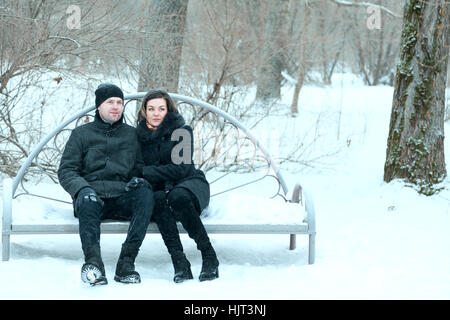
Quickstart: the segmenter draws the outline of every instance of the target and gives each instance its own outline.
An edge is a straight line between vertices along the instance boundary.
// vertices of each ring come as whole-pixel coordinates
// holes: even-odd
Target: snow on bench
[[[285,225],[296,226],[307,217],[303,206],[298,204],[284,201],[282,198],[271,199],[250,195],[230,194],[218,199],[212,198],[209,205],[202,213],[201,217],[205,225],[265,225],[269,226]],[[78,219],[73,216],[73,210],[71,205],[59,203],[28,196],[24,196],[14,200],[14,207],[15,213],[12,220],[13,225],[26,225],[35,226],[41,224],[51,224],[55,225],[62,224],[77,224]],[[40,188],[48,188],[52,186],[40,184]]]
[[[267,151],[262,146],[252,133],[234,118],[217,108],[199,100],[175,94],[169,94],[176,100],[207,110],[224,119],[245,134],[245,138],[250,140],[268,162],[268,170],[255,169],[244,173],[209,170],[206,175],[211,185],[211,198],[209,206],[203,211],[201,217],[207,231],[211,234],[290,234],[290,249],[296,249],[296,234],[305,234],[309,235],[308,250],[308,263],[313,264],[315,256],[315,218],[314,205],[311,197],[298,182],[290,193],[286,184],[279,170]],[[65,130],[67,125],[84,117],[96,107],[91,107],[74,116],[62,124],[40,142],[23,165],[15,179],[5,179],[3,183],[2,261],[8,261],[10,254],[10,236],[17,234],[79,234],[78,220],[74,216],[70,197],[62,188],[46,169],[44,161],[38,158],[44,149],[54,149],[60,156],[62,147],[49,147],[48,142],[55,139]],[[24,177],[30,167],[37,168],[50,177],[53,182],[44,181],[36,184],[24,181]],[[128,222],[104,221],[101,225],[102,233],[126,233],[128,229]],[[125,97],[128,102],[142,98],[145,92]],[[157,226],[153,221],[148,228],[147,233],[159,233]],[[179,233],[186,233],[182,226],[178,223]],[[285,199],[289,193],[292,199]]]

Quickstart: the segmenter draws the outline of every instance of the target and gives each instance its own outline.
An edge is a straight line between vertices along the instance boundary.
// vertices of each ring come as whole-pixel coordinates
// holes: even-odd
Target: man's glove
[[[102,200],[91,187],[83,187],[77,194],[75,202],[75,212],[76,210],[77,212],[81,205],[88,202],[92,202],[100,204],[102,206],[105,204]]]
[[[146,188],[152,189],[150,183],[146,180],[143,178],[133,177],[127,184],[125,187],[125,189],[127,192],[138,189],[139,188],[145,187]]]

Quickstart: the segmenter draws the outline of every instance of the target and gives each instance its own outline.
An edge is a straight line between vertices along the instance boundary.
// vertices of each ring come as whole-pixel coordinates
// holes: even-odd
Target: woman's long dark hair
[[[146,105],[148,101],[157,98],[161,98],[165,99],[167,105],[168,111],[169,112],[173,112],[178,113],[178,109],[177,109],[175,104],[169,95],[165,90],[161,89],[154,89],[147,92],[142,101],[142,103],[137,116],[137,121],[138,125],[143,119],[146,119]]]

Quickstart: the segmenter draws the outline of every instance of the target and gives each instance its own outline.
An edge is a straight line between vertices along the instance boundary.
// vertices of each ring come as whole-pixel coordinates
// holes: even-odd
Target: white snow
[[[201,258],[194,242],[185,235],[181,236],[187,257],[191,261],[194,280],[178,284],[172,283],[173,271],[170,258],[160,236],[156,234],[147,235],[135,265],[142,278],[140,285],[123,285],[113,281],[115,267],[124,235],[102,235],[101,244],[109,285],[92,288],[80,282],[80,269],[83,262],[78,235],[42,235],[12,236],[11,261],[0,263],[0,299],[318,299],[450,299],[450,195],[448,179],[444,184],[445,190],[431,197],[423,196],[398,181],[387,184],[382,180],[393,87],[366,87],[348,73],[341,77],[336,75],[332,86],[322,88],[307,86],[302,89],[298,117],[292,118],[286,114],[276,114],[262,122],[255,132],[279,129],[282,139],[279,151],[281,155],[300,139],[316,139],[306,154],[310,162],[307,166],[289,163],[282,164],[281,169],[290,190],[300,180],[314,197],[317,221],[316,258],[314,265],[308,265],[307,236],[297,236],[297,249],[289,251],[289,235],[209,235],[220,260],[220,278],[214,281],[200,283],[197,279],[201,266]],[[272,190],[253,188],[237,192],[228,198],[218,197],[211,202],[211,217],[204,218],[222,222],[253,221],[259,219],[264,223],[287,219],[294,215],[282,215],[280,209],[302,215],[296,208],[282,203],[282,199],[261,200],[260,193],[269,198]],[[70,206],[49,203],[45,200],[26,201],[18,198],[14,220],[32,222],[73,220]],[[290,106],[293,87],[284,87],[283,92],[283,104]],[[33,188],[44,188],[51,193],[58,193],[48,183]],[[448,163],[450,146],[446,138],[446,157]],[[319,156],[331,151],[338,151],[326,157]],[[246,181],[243,177],[235,176],[231,179]]]

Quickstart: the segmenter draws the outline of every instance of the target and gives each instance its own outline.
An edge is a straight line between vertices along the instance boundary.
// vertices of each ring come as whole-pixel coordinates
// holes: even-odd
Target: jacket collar
[[[163,120],[156,130],[152,130],[147,127],[146,123],[146,119],[143,119],[138,125],[137,129],[138,137],[140,141],[145,143],[147,142],[151,142],[152,140],[159,139],[167,135],[169,135],[176,129],[185,126],[185,121],[181,114],[173,112],[168,112]]]
[[[101,118],[97,109],[95,113],[95,117],[94,122],[96,126],[102,129],[108,130],[109,129],[115,128],[119,126],[123,123],[123,119],[124,115],[122,114],[121,118],[117,121],[111,124],[106,122]]]

